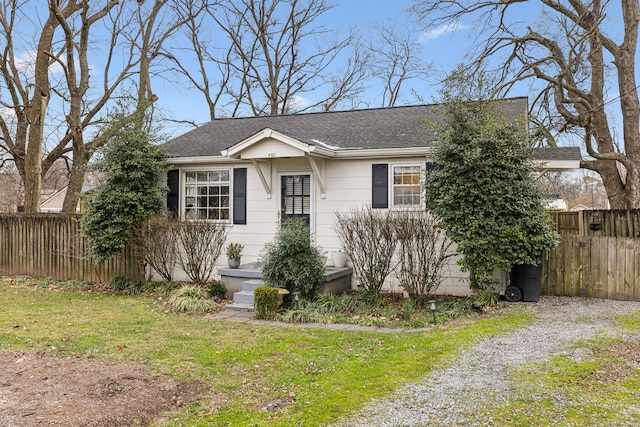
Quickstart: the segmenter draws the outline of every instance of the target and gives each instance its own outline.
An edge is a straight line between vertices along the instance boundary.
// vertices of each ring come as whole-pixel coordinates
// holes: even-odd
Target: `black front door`
[[[311,207],[311,176],[298,174],[296,175],[283,175],[281,178],[281,218],[301,218],[308,227],[310,223]]]

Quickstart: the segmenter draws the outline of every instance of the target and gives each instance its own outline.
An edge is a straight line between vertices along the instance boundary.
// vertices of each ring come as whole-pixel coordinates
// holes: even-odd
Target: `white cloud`
[[[449,24],[443,25],[425,32],[422,35],[422,39],[425,40],[435,39],[447,34],[460,30],[465,30],[473,27],[470,25],[461,24],[457,22]]]
[[[0,117],[9,122],[12,122],[16,117],[15,110],[11,108],[7,107],[0,107]]]
[[[19,71],[33,77],[34,71],[37,52],[32,50],[30,51],[25,51],[15,59],[15,63],[16,67]],[[63,73],[62,65],[58,62],[54,62],[49,68],[50,75],[57,75]]]
[[[311,105],[311,101],[303,96],[296,95],[287,101],[287,113],[299,111],[305,108],[310,105]]]

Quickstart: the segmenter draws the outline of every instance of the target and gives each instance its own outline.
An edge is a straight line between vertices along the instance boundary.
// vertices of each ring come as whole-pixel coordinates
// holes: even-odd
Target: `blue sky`
[[[427,103],[434,102],[437,98],[437,83],[461,61],[467,47],[471,42],[471,26],[463,24],[455,31],[445,31],[441,28],[434,29],[430,32],[417,29],[412,20],[414,16],[407,12],[414,0],[338,0],[333,2],[336,6],[326,13],[319,22],[329,29],[341,33],[346,33],[350,27],[357,27],[365,37],[378,25],[400,24],[411,28],[414,32],[413,37],[421,44],[423,57],[433,65],[429,78],[424,81],[415,81],[404,88],[405,96],[398,104],[414,104],[421,103],[419,99],[411,94],[412,89]],[[160,97],[158,105],[162,112],[178,120],[192,120],[199,124],[209,121],[202,97],[197,91],[182,90],[177,94],[172,86],[157,84],[153,87]],[[371,88],[365,96],[365,102],[358,108],[379,107],[381,102],[375,88]],[[185,127],[169,124],[167,130],[172,134],[180,133]],[[192,100],[188,103],[184,102],[185,96]]]
[[[433,65],[428,78],[422,81],[413,81],[404,88],[405,96],[397,105],[438,102],[439,82],[459,64],[465,61],[464,57],[476,40],[479,34],[478,23],[470,16],[466,16],[454,27],[419,28],[413,21],[415,16],[406,11],[414,4],[416,0],[334,0],[335,7],[324,15],[321,23],[331,30],[345,33],[350,26],[356,26],[365,34],[373,29],[375,25],[393,22],[405,25],[414,31],[413,37],[420,43],[425,60]],[[161,98],[159,106],[173,118],[192,120],[199,124],[208,121],[208,115],[203,106],[199,92],[179,92],[178,100],[170,94]],[[511,25],[522,30],[531,25],[535,27],[548,21],[551,17],[541,14],[539,2],[522,2],[510,8],[507,18]],[[620,6],[616,1],[607,6],[607,17],[604,24],[608,26],[608,33],[619,43],[622,37]],[[528,96],[531,102],[536,91],[531,82],[519,84],[513,88],[509,96]],[[376,88],[370,88],[365,97],[369,98],[358,108],[379,107],[381,102],[377,98]],[[618,103],[613,102],[607,108],[611,108],[610,119],[615,122],[620,115]],[[616,83],[610,82],[608,98],[614,101],[619,94]],[[166,129],[171,133],[181,132],[174,125]],[[412,92],[419,93],[421,100],[412,95]],[[494,67],[498,64],[497,59],[492,59]]]
[[[477,22],[471,17],[464,17],[456,27],[419,28],[414,21],[415,16],[406,11],[414,4],[416,0],[327,0],[336,6],[327,12],[319,23],[325,26],[328,30],[343,34],[351,27],[357,27],[365,39],[375,33],[375,26],[394,24],[408,28],[414,40],[419,43],[424,60],[432,65],[425,79],[411,81],[403,88],[404,95],[396,105],[438,102],[439,82],[459,64],[465,61],[464,56],[472,46],[478,34]],[[200,124],[209,121],[209,114],[202,94],[184,83],[186,78],[170,74],[164,74],[153,82],[153,90],[160,97],[157,105],[160,115],[179,121],[188,121]],[[514,5],[509,14],[509,21],[522,28],[528,25],[537,25],[545,22],[536,8],[537,2],[524,2]],[[619,3],[611,2],[607,8],[609,31],[619,40],[621,36]],[[380,87],[370,87],[357,108],[377,107],[381,106]],[[100,85],[99,71],[104,58],[104,50],[96,50],[91,65],[96,67],[92,75],[92,85]],[[176,135],[193,128],[188,125],[182,125],[166,120],[163,125],[169,135]],[[526,84],[521,84],[511,92],[510,96],[529,96],[531,100],[535,91]],[[609,99],[618,96],[616,84],[610,84]],[[18,53],[20,58],[27,60],[31,51],[27,49]],[[31,23],[37,25],[37,19],[33,22],[25,21],[25,34],[29,35]],[[32,8],[42,7],[42,3],[34,1],[27,2]],[[56,78],[61,79],[63,75],[52,70],[52,75]],[[214,33],[211,40],[217,40]],[[27,41],[33,40],[26,36]]]

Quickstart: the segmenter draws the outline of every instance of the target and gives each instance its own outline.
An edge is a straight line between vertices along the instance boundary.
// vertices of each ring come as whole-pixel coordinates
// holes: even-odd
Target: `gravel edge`
[[[400,388],[387,398],[372,401],[358,414],[338,423],[333,426],[387,427],[398,426],[484,426],[491,423],[483,409],[489,405],[506,404],[512,389],[509,376],[509,370],[533,362],[546,360],[555,355],[566,355],[577,358],[583,357],[583,350],[575,346],[576,341],[587,340],[603,335],[621,335],[622,331],[613,320],[613,316],[629,314],[640,310],[640,302],[634,302],[563,297],[541,297],[539,303],[515,304],[509,310],[534,314],[537,320],[531,324],[507,335],[485,339],[462,353],[450,368],[437,370],[415,383],[408,384]]]

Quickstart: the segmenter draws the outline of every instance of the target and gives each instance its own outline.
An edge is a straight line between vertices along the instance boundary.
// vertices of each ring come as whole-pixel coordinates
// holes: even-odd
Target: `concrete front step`
[[[249,310],[254,311],[254,290],[260,286],[264,286],[264,282],[259,279],[252,279],[250,280],[246,280],[242,282],[242,290],[233,294],[234,298],[233,303],[228,305],[229,308],[234,309]]]
[[[252,280],[247,280],[242,282],[242,291],[247,291],[253,293],[254,290],[259,287],[264,286],[264,282],[262,280],[258,279],[250,279]]]
[[[234,303],[227,304],[225,307],[227,309],[241,311],[254,311],[254,306],[253,304],[239,303],[234,302]]]
[[[248,291],[242,290],[244,291],[236,292],[234,294],[234,300],[233,298],[234,303],[240,303],[249,304],[253,306],[254,302],[254,292],[252,291]]]

